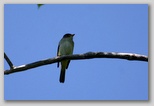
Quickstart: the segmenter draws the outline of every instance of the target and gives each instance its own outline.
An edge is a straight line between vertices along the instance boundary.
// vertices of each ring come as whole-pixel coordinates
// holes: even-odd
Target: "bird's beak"
[[[73,37],[75,34],[72,34]]]

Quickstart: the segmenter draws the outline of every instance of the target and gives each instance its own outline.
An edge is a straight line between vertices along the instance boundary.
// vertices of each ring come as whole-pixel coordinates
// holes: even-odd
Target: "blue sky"
[[[121,5],[115,4],[111,5],[107,4],[97,5],[57,5],[56,4],[52,5],[47,4],[38,9],[36,4],[30,5],[26,4],[22,5],[8,4],[4,4],[4,50],[15,66],[26,64],[40,60],[55,57],[57,52],[57,48],[59,41],[65,33],[75,33],[74,39],[75,45],[74,50],[74,54],[85,53],[91,51],[95,52],[99,51],[104,52],[125,52],[142,54],[148,56],[148,5],[144,4],[136,5]],[[131,61],[119,59],[107,59],[101,58],[103,59],[77,60],[72,60],[66,73],[66,78],[64,84],[59,83],[60,70],[57,66],[57,64],[52,64],[39,67],[25,71],[4,76],[4,99],[7,100],[148,100],[148,63],[139,61]],[[4,69],[9,69],[8,64],[4,60]]]

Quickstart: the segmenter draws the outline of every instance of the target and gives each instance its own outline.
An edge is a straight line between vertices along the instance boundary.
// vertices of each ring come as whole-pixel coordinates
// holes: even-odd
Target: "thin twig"
[[[12,69],[14,68],[13,64],[6,54],[5,53],[4,51],[4,57],[8,64],[9,64],[11,70]]]
[[[57,57],[47,59],[39,61],[24,65],[19,66],[9,70],[5,70],[4,73],[5,75],[17,72],[19,72],[23,71],[37,67],[50,64],[56,63],[60,61],[68,59],[73,60],[91,59],[94,58],[114,58],[125,59],[130,60],[143,61],[148,62],[148,57],[144,55],[129,53],[124,53],[108,52],[86,52],[88,53],[80,54],[68,55]]]

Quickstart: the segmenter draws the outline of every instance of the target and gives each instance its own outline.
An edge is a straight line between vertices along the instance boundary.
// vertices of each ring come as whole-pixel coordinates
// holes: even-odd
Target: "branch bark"
[[[17,72],[20,72],[30,69],[41,66],[51,64],[64,60],[68,59],[73,60],[81,60],[85,59],[100,58],[112,58],[125,59],[130,60],[143,61],[148,62],[148,57],[144,55],[129,53],[124,53],[108,52],[86,52],[88,53],[80,54],[68,55],[57,57],[47,59],[38,61],[31,63],[15,67],[12,68],[14,69],[6,70],[4,72],[5,76],[6,75]]]

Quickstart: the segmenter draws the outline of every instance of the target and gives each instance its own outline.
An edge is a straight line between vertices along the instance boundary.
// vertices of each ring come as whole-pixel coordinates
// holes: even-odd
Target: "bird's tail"
[[[66,69],[62,67],[61,68],[60,79],[59,78],[60,83],[64,83],[65,79],[65,73]]]

